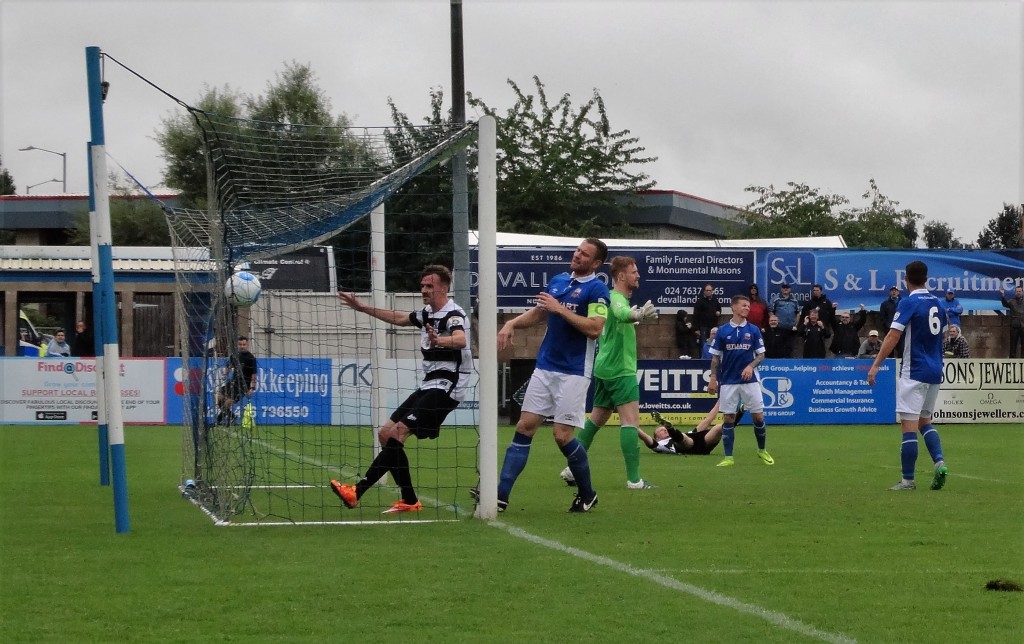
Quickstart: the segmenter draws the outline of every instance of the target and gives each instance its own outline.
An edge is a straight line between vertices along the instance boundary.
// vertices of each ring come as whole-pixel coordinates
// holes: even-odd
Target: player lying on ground
[[[654,432],[653,437],[640,428],[637,428],[637,435],[641,442],[654,452],[660,454],[691,455],[710,455],[721,440],[723,423],[712,424],[719,412],[719,406],[717,401],[716,404],[703,420],[698,423],[693,430],[682,432],[675,428],[671,422],[663,418],[658,411],[652,412],[652,418],[661,425]],[[575,481],[570,472],[563,470],[560,475],[569,487],[575,486]],[[735,423],[739,424],[745,412],[741,406],[736,415]]]
[[[714,406],[704,419],[688,432],[681,432],[669,421],[665,419],[656,411],[652,412],[652,417],[661,426],[655,430],[653,437],[638,428],[637,432],[640,439],[653,452],[661,454],[692,455],[709,455],[722,439],[723,423],[712,424],[719,412],[719,405],[717,401]],[[745,411],[741,406],[736,415],[735,424],[739,424]]]

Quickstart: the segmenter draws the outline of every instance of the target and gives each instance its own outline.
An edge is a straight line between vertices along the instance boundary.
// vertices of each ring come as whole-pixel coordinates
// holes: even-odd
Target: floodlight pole
[[[103,100],[104,96],[101,65],[101,52],[98,46],[86,47],[87,85],[89,103],[91,143],[90,210],[96,215],[91,225],[97,230],[93,238],[94,254],[99,264],[102,317],[102,353],[98,350],[97,355],[102,357],[103,367],[96,385],[104,388],[108,422],[108,440],[112,470],[116,532],[124,533],[130,530],[126,476],[124,434],[120,382],[120,366],[112,258],[109,192],[106,181],[107,173],[103,116]]]
[[[20,148],[19,151],[41,151],[57,155],[62,157],[62,179],[60,180],[62,184],[62,193],[67,193],[66,184],[67,173],[66,166],[67,153],[63,152],[58,152],[30,145],[24,148]],[[54,179],[42,183],[55,182],[58,179]]]
[[[467,164],[465,147],[459,146],[452,159],[452,186],[453,192],[452,215],[453,247],[453,282],[451,291],[456,302],[472,315],[470,262],[469,253],[469,218]],[[462,0],[450,0],[452,102],[452,130],[457,131],[463,128],[466,122],[465,111],[464,68],[462,16]]]
[[[59,180],[55,178],[49,179],[35,184],[27,185],[26,188],[26,195],[30,194],[31,189],[36,187],[42,185],[49,183],[59,182]]]

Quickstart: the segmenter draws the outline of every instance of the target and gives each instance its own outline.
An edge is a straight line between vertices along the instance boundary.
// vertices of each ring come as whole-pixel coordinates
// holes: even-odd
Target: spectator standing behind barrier
[[[791,285],[787,283],[783,283],[780,287],[781,291],[779,297],[771,304],[770,311],[778,317],[779,326],[789,330],[794,333],[798,331],[799,315],[800,307],[798,303],[793,297],[791,291]]]
[[[684,309],[679,309],[676,314],[675,321],[675,337],[678,350],[681,358],[688,357],[696,357],[694,337],[695,327],[687,320],[688,314]]]
[[[769,317],[768,326],[763,333],[763,338],[766,350],[766,359],[789,359],[792,355],[794,332],[789,328],[783,327],[779,322],[778,315],[772,314]]]
[[[871,330],[868,335],[868,337],[860,346],[857,354],[857,358],[872,358],[878,355],[881,345],[881,341],[877,330]]]
[[[947,335],[943,342],[943,355],[947,358],[960,358],[965,359],[970,357],[969,346],[967,340],[962,334],[961,328],[957,325],[949,325]]]
[[[826,357],[826,341],[831,335],[831,331],[819,317],[819,310],[815,308],[809,311],[808,315],[803,319],[798,333],[804,340],[803,357],[809,359],[821,359]]]
[[[94,334],[87,329],[85,322],[80,320],[76,325],[76,332],[72,340],[71,345],[72,355],[79,357],[90,357],[95,356],[95,345]]]
[[[963,307],[959,301],[955,298],[955,292],[947,289],[944,300],[940,301],[940,308],[945,312],[947,324],[960,326],[960,316],[963,312]]]
[[[756,326],[762,331],[768,326],[768,308],[764,301],[759,295],[759,288],[757,284],[751,284],[748,291],[750,299],[750,310],[748,316],[748,321]]]
[[[1017,285],[1013,299],[1007,299],[1005,288],[1001,293],[1001,302],[1009,311],[1010,325],[1009,358],[1020,358],[1024,352],[1024,288]]]
[[[722,309],[721,305],[715,296],[713,286],[709,283],[704,286],[702,295],[698,297],[694,307],[693,317],[700,345],[706,342],[710,334],[711,329],[717,328]]]
[[[821,284],[815,284],[812,288],[810,300],[804,304],[800,316],[801,320],[808,317],[811,310],[817,309],[819,313],[819,318],[826,328],[830,329],[834,326],[835,310],[836,304],[831,301],[823,292],[823,288]]]
[[[46,356],[61,357],[67,357],[71,356],[71,350],[69,345],[65,339],[65,332],[62,330],[58,330],[51,341],[47,344],[46,351]]]
[[[836,358],[854,357],[858,354],[861,343],[859,336],[859,331],[864,325],[866,321],[866,312],[864,304],[860,304],[860,308],[856,315],[856,320],[852,318],[851,312],[842,312],[833,322],[833,338],[830,349]]]
[[[880,304],[879,311],[879,331],[884,334],[887,333],[890,328],[898,305],[902,298],[899,294],[899,288],[894,285],[889,289],[889,297]],[[902,333],[892,355],[886,357],[895,357],[902,356],[904,339]]]

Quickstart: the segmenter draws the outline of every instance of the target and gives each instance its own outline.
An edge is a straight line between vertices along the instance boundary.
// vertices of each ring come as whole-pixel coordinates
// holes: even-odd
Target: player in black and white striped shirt
[[[435,439],[439,434],[441,425],[447,416],[464,399],[473,367],[472,357],[469,345],[469,320],[463,309],[448,297],[452,274],[445,266],[428,265],[421,274],[420,285],[424,308],[412,313],[375,308],[362,302],[351,293],[338,292],[339,299],[352,308],[385,322],[399,326],[417,326],[420,330],[420,345],[424,375],[421,386],[405,400],[378,431],[382,449],[357,485],[342,484],[335,480],[331,481],[332,489],[347,507],[355,508],[363,494],[389,471],[400,488],[402,498],[384,513],[421,511],[422,507],[413,487],[404,443],[411,434],[421,439]]]

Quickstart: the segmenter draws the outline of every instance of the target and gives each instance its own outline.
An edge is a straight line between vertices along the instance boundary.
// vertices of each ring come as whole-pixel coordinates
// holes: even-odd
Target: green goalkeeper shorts
[[[612,379],[606,379],[596,378],[593,402],[593,406],[609,409],[614,409],[620,405],[630,402],[639,401],[639,386],[636,376],[631,375]]]

